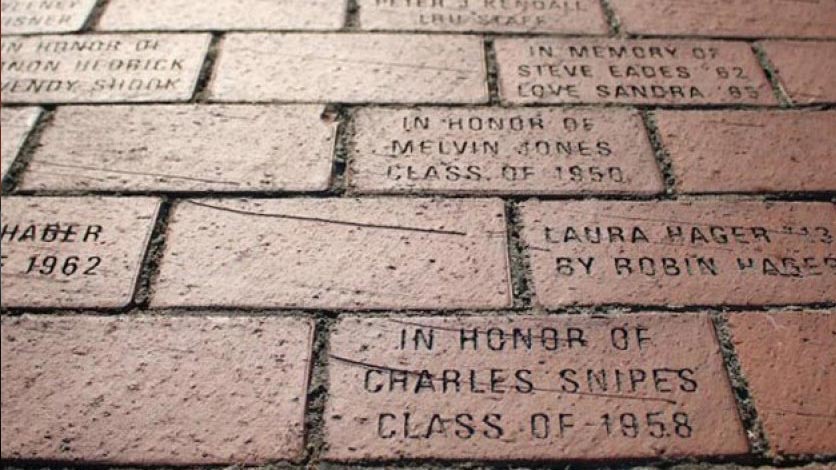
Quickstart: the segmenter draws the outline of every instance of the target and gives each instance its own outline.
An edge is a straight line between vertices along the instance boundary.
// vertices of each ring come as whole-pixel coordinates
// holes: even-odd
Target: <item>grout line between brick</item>
[[[349,107],[339,105],[327,106],[323,114],[323,120],[327,115],[331,119],[339,120],[335,136],[334,151],[332,157],[332,171],[330,187],[327,193],[327,197],[337,197],[345,195],[349,187],[350,169],[352,154],[351,149],[354,133],[354,117],[353,110]]]
[[[208,103],[210,100],[210,94],[209,87],[220,52],[221,45],[223,40],[223,34],[212,33],[211,40],[196,82],[191,102],[202,103]]]
[[[521,236],[522,224],[520,209],[516,201],[506,200],[505,205],[505,213],[506,213],[509,272],[513,296],[513,308],[525,309],[529,308],[535,303],[535,294],[530,262],[529,253]]]
[[[677,194],[676,187],[677,184],[670,156],[665,147],[658,128],[655,115],[651,112],[646,110],[641,110],[640,112],[650,144],[652,148],[657,165],[662,175],[666,195],[670,197]]]
[[[750,446],[750,453],[763,458],[769,458],[769,445],[756,409],[753,403],[747,382],[744,376],[732,341],[731,334],[727,321],[723,313],[713,312],[712,320],[726,370],[737,405],[739,415]]]
[[[359,14],[360,12],[360,7],[357,0],[345,0],[345,21],[342,30],[351,32],[359,30],[360,22]]]
[[[498,77],[498,64],[495,47],[494,37],[486,37],[484,41],[484,49],[487,78],[487,83],[489,99],[488,106],[496,106],[500,104],[500,97]]]
[[[96,4],[94,5],[79,32],[84,32],[97,33],[96,29],[107,7],[110,0],[97,0]]]
[[[330,337],[335,321],[326,314],[319,313],[315,318],[315,327],[309,384],[307,395],[305,418],[305,452],[303,462],[306,468],[316,468],[322,459],[326,444],[325,433],[325,406],[330,392],[328,370],[328,356],[330,349]]]
[[[43,133],[50,124],[54,117],[55,111],[55,106],[41,106],[42,110],[37,120],[30,131],[27,135],[16,156],[2,181],[2,194],[5,195],[9,194],[19,186],[23,175],[33,157],[34,152],[40,145],[40,140]]]
[[[157,218],[141,265],[134,297],[134,305],[142,309],[146,309],[149,307],[152,290],[159,274],[159,265],[165,246],[168,226],[170,221],[170,217],[173,204],[168,198],[164,198],[161,202]]]
[[[609,31],[611,37],[616,37],[621,35],[621,25],[617,15],[609,0],[600,0],[601,7],[604,13],[605,19],[607,23]]]
[[[769,83],[770,83],[773,94],[778,102],[780,107],[785,108],[789,108],[793,107],[792,101],[786,92],[780,80],[777,70],[768,57],[765,50],[760,43],[756,42],[751,44],[751,48]]]

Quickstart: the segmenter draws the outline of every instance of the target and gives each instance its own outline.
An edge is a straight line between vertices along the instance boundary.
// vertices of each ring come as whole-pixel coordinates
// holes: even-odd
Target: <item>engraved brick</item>
[[[776,104],[773,92],[749,45],[741,42],[698,41],[665,39],[627,40],[540,37],[497,39],[495,45],[499,67],[499,84],[502,101],[510,103],[616,103],[690,105],[725,104]]]
[[[145,0],[139,3],[133,0],[114,0],[109,2],[102,18],[96,28],[102,30],[304,30],[334,30],[342,27],[346,9],[345,0],[214,0],[210,2],[197,2],[190,0]]]
[[[623,30],[632,34],[746,37],[836,37],[836,3],[829,1],[768,0],[708,0],[692,1],[670,0],[612,0],[611,4]]]
[[[14,161],[29,133],[35,124],[40,114],[40,108],[0,108],[0,141],[2,145],[0,149],[0,178],[4,177]]]
[[[662,181],[640,115],[631,110],[504,108],[421,108],[397,109],[371,108],[358,111],[355,120],[356,128],[349,174],[350,185],[358,192],[371,193],[402,192],[550,194],[606,193],[655,194],[663,191]]]
[[[606,34],[608,29],[600,3],[595,0],[575,0],[542,2],[534,1],[514,1],[490,2],[459,0],[452,2],[415,2],[408,0],[358,0],[360,28],[367,30],[397,30],[495,32],[542,33]]]
[[[457,460],[597,461],[620,458],[658,458],[744,454],[747,446],[710,319],[706,314],[642,314],[601,316],[542,316],[342,318],[334,329],[330,345],[329,368],[331,395],[325,410],[326,459],[342,461],[389,460],[409,458]]]
[[[836,191],[836,138],[832,131],[836,126],[836,112],[700,111],[659,111],[655,113],[663,144],[670,156],[678,190],[689,193],[714,192],[817,191]]]
[[[222,306],[356,309],[447,308],[502,308],[510,305],[504,205],[497,199],[445,200],[380,198],[374,199],[186,200],[174,208],[152,304],[156,306]]]
[[[836,388],[836,314],[832,312],[785,312],[781,313],[754,313],[732,314],[728,316],[735,348],[756,409],[772,451],[779,454],[836,454],[836,403],[833,399],[833,392]]]
[[[690,305],[761,305],[830,302],[836,300],[836,254],[833,250],[833,235],[836,231],[836,205],[829,203],[777,203],[701,201],[688,202],[534,201],[522,204],[523,239],[530,253],[537,304],[549,307],[577,304]]]
[[[0,236],[2,243],[2,307],[110,308],[124,307],[131,302],[142,262],[157,215],[159,200],[151,198],[2,197],[2,229]]]
[[[54,461],[93,464],[169,465],[256,464],[301,458],[303,448],[303,427],[313,328],[311,321],[293,318],[192,316],[165,317],[144,315],[111,317],[71,316],[65,317],[2,317],[2,459]]]
[[[21,182],[21,189],[83,190],[230,191],[254,190],[313,191],[327,189],[330,181],[336,121],[322,118],[323,106],[302,106],[147,105],[143,106],[71,106],[58,108],[51,124],[46,130]]]
[[[836,68],[836,42],[782,41],[766,41],[761,44],[776,71],[781,84],[791,100],[797,104],[828,103],[836,103],[836,76],[833,72]]]
[[[484,52],[481,38],[470,36],[366,34],[261,34],[230,34],[224,39],[211,89],[212,99],[219,101],[281,101],[366,103],[483,103],[488,101]]]
[[[4,58],[2,66],[2,101],[9,103],[55,103],[185,101],[191,98],[211,39],[208,34],[132,34],[128,35],[81,35],[10,37],[2,37],[2,51]]]
[[[70,32],[81,30],[96,4],[96,0],[74,0],[40,1],[11,0],[2,2],[2,35],[22,34]]]

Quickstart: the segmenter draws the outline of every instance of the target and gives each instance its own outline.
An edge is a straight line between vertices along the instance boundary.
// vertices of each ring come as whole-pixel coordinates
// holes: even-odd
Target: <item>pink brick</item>
[[[833,72],[836,68],[836,42],[788,41],[766,41],[761,44],[776,71],[781,84],[791,100],[796,104],[831,103],[836,102],[836,76]]]
[[[263,464],[280,460],[297,460],[302,456],[304,441],[304,419],[313,330],[311,321],[290,318],[181,316],[183,317],[143,316],[107,317],[74,316],[2,317],[2,459],[31,460],[111,465],[174,465]]]

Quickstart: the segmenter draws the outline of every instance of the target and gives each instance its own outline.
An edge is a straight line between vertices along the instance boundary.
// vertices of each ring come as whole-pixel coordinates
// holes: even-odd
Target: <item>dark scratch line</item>
[[[244,215],[273,218],[303,221],[366,228],[402,231],[437,234],[463,236],[467,236],[467,232],[423,228],[392,225],[362,223],[321,218],[272,213],[262,213],[236,209],[203,203],[192,200],[185,201],[198,206]]]
[[[603,398],[612,398],[629,400],[662,402],[675,405],[679,403],[672,399],[652,397],[644,397],[614,394],[583,392],[570,392],[556,389],[532,387],[532,391],[551,392],[561,394],[587,396]],[[408,370],[376,365],[350,359],[330,354],[329,357],[335,360],[351,365],[367,369],[376,369],[402,373],[414,376],[422,374],[415,371]],[[431,376],[431,380],[438,381],[442,379]],[[471,383],[475,385],[487,386],[487,384],[481,383]],[[506,388],[511,388],[507,385]]]
[[[281,56],[299,58],[307,60],[316,60],[341,63],[385,66],[392,67],[397,67],[422,70],[431,70],[469,74],[473,74],[472,70],[424,65],[380,61],[356,59],[346,59],[306,55],[302,55],[283,53],[271,53],[271,55],[277,55]]]
[[[706,123],[724,125],[737,127],[760,128],[767,127],[762,124],[757,124],[745,123],[730,121],[722,121],[710,120]]]
[[[124,170],[116,170],[82,165],[37,161],[32,161],[33,164],[59,167],[81,169],[109,173],[143,176],[148,176],[168,178],[179,179],[207,183],[226,184],[240,186],[240,183],[229,181],[207,179],[175,175],[171,174],[143,172]]]

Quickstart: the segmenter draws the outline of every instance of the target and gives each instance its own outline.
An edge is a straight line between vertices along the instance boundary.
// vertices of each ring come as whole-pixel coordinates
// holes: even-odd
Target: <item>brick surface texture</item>
[[[114,318],[81,316],[49,317],[26,316],[2,320],[2,429],[2,457],[84,461],[106,464],[211,464],[229,462],[252,464],[299,459],[303,443],[303,418],[313,326],[307,320],[262,317],[234,318],[195,316],[171,318],[147,316]],[[33,414],[32,403],[38,404],[38,411]]]
[[[285,468],[289,470],[566,468],[644,470],[836,469],[836,351],[836,0],[2,0],[0,86],[0,336],[2,372],[0,463],[5,468]]]
[[[430,317],[396,317],[380,319],[349,317],[338,323],[332,337],[330,353],[332,398],[325,412],[329,459],[347,461],[400,457],[413,458],[428,457],[514,460],[584,459],[651,456],[722,455],[745,453],[748,447],[738,420],[733,419],[735,411],[710,319],[700,314],[682,316],[653,314],[640,316],[614,316],[607,318],[535,317],[441,319]]]
[[[836,444],[832,438],[836,433],[836,407],[831,394],[836,385],[836,315],[820,312],[783,312],[779,313],[745,313],[728,315],[734,346],[740,357],[744,375],[749,384],[764,427],[774,451],[783,454],[836,454]]]

